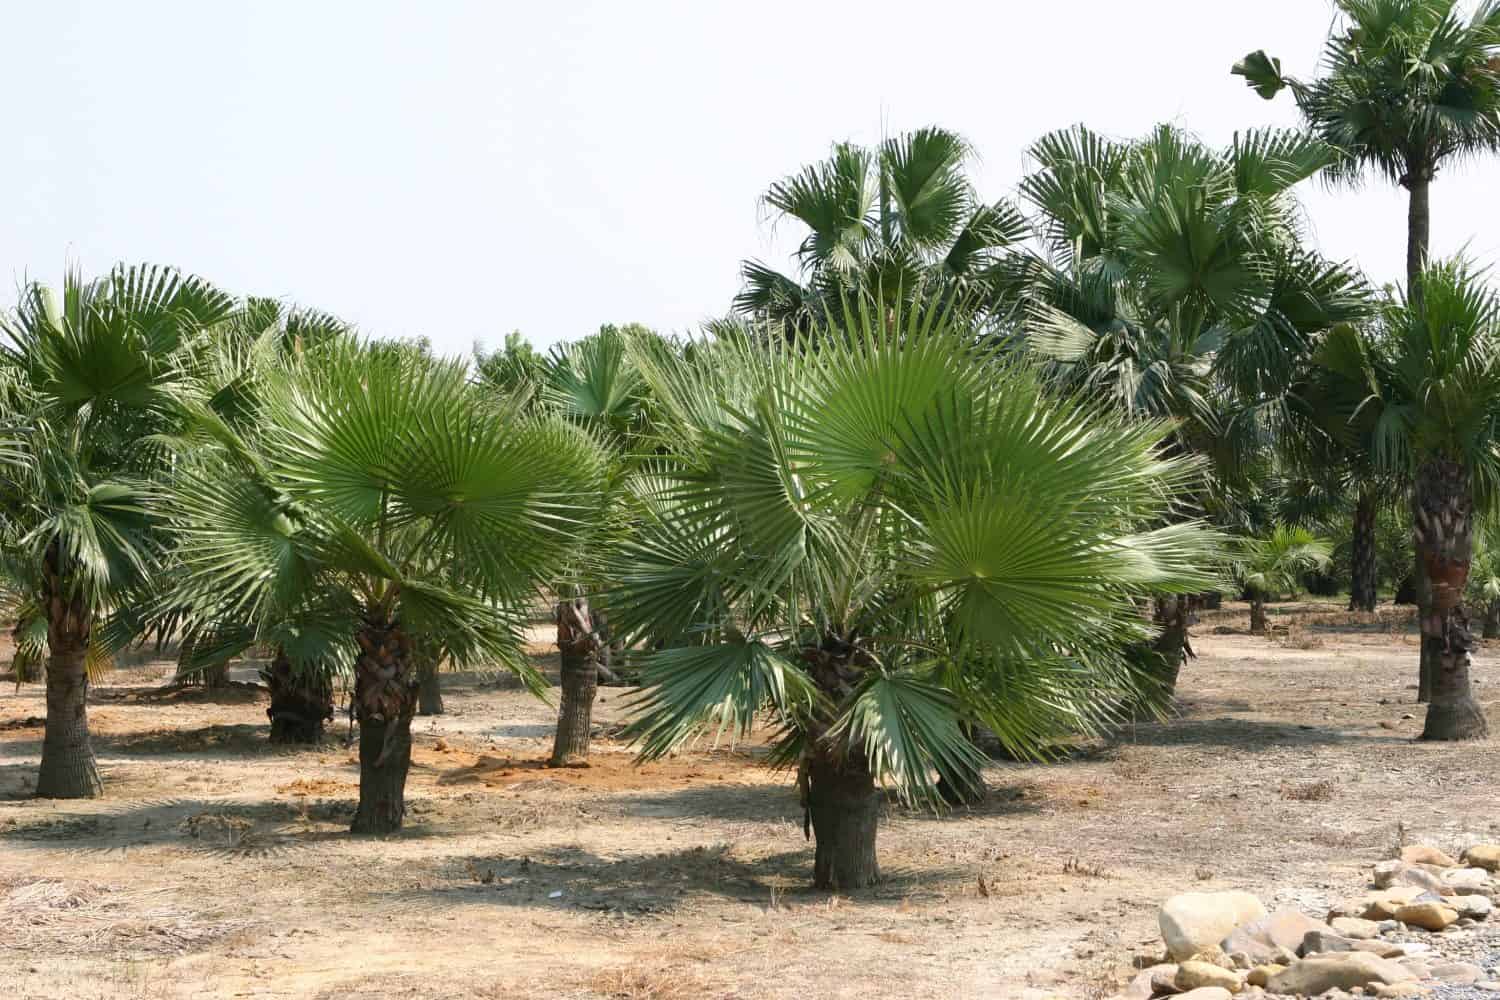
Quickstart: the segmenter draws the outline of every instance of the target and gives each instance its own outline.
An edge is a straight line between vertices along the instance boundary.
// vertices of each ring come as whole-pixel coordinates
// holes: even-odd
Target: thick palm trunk
[[[436,658],[424,659],[419,672],[418,706],[416,714],[422,716],[444,715],[445,708],[443,700],[439,668]]]
[[[1163,595],[1153,599],[1152,622],[1159,631],[1143,658],[1144,672],[1141,697],[1134,709],[1134,715],[1138,720],[1147,721],[1158,717],[1161,710],[1170,707],[1175,699],[1175,691],[1183,662],[1193,654],[1188,633],[1189,601],[1185,595]]]
[[[1491,600],[1487,603],[1483,623],[1483,638],[1487,640],[1500,638],[1500,600]]]
[[[400,623],[368,621],[356,636],[360,651],[355,664],[354,709],[360,725],[360,800],[350,831],[359,834],[384,834],[400,830],[404,816],[404,789],[411,758],[410,726],[415,709],[418,680],[412,667],[411,644]]]
[[[1414,165],[1403,182],[1409,191],[1408,210],[1407,277],[1409,292],[1419,303],[1422,297],[1421,274],[1426,265],[1430,240],[1430,170],[1420,165]]]
[[[857,748],[838,759],[828,751],[812,753],[805,763],[806,806],[812,834],[816,841],[814,879],[815,888],[846,891],[872,886],[880,877],[876,849],[880,797],[873,777],[862,752]]]
[[[36,794],[48,798],[90,798],[102,796],[103,790],[91,742],[87,716],[87,685],[86,655],[92,628],[92,616],[80,594],[70,596],[56,541],[48,548],[44,560],[44,590],[48,620],[49,657],[46,669],[46,714],[42,754]]]
[[[261,674],[269,691],[271,700],[267,713],[270,723],[269,741],[276,744],[317,744],[322,737],[324,724],[333,717],[333,686],[324,672],[310,667],[295,671],[284,650],[278,647],[275,659]]]
[[[1259,597],[1252,597],[1250,609],[1250,633],[1256,635],[1264,635],[1267,630],[1267,624],[1264,600]]]
[[[1353,521],[1351,590],[1349,610],[1371,612],[1375,611],[1377,600],[1376,527],[1376,499],[1374,491],[1368,487],[1362,487],[1359,492]]]
[[[1432,606],[1432,591],[1426,568],[1420,551],[1414,549],[1415,566],[1412,575],[1414,602],[1418,609],[1419,622],[1429,613]],[[1423,642],[1420,647],[1419,664],[1418,703],[1430,703],[1436,663],[1436,655],[1435,648]]]
[[[1428,583],[1428,602],[1419,612],[1424,659],[1431,659],[1430,700],[1422,739],[1457,741],[1487,737],[1487,724],[1471,690],[1469,668],[1474,642],[1461,601],[1468,580],[1472,550],[1473,504],[1469,472],[1463,465],[1439,459],[1427,462],[1417,473],[1414,513],[1415,547]]]
[[[556,608],[557,642],[561,656],[561,697],[553,750],[549,765],[556,767],[577,765],[588,761],[593,706],[597,692],[601,643],[586,598],[579,597],[558,603]]]

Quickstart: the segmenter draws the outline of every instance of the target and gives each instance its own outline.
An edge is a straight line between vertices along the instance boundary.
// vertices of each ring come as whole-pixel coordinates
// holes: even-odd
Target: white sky
[[[744,256],[784,264],[800,233],[767,224],[757,199],[771,181],[824,154],[834,139],[872,141],[889,132],[937,123],[965,134],[981,155],[974,174],[986,200],[1014,193],[1026,145],[1044,132],[1080,121],[1108,134],[1131,137],[1168,120],[1224,144],[1237,128],[1294,121],[1290,99],[1265,104],[1227,70],[1246,51],[1263,46],[1295,74],[1313,70],[1332,14],[1325,0],[1086,0],[890,3],[867,0],[532,2],[273,0],[245,3],[2,0],[5,34],[0,83],[7,104],[0,169],[0,302],[28,275],[56,282],[70,261],[97,273],[119,260],[173,263],[239,293],[278,295],[340,314],[373,335],[427,335],[447,353],[519,329],[538,345],[585,335],[602,323],[637,321],[678,333],[728,309]],[[1386,282],[1403,273],[1403,193],[1374,184],[1358,192],[1304,189],[1321,248]],[[1440,176],[1433,193],[1434,252],[1447,254],[1465,246],[1487,263],[1500,251],[1500,159]]]

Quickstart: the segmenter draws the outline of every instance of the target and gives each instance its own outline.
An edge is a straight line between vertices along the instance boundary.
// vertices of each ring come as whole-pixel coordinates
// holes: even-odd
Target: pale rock
[[[1329,917],[1350,916],[1373,920],[1385,920],[1393,918],[1395,912],[1401,906],[1416,900],[1424,891],[1417,886],[1398,886],[1372,892],[1336,903],[1329,911]]]
[[[1146,971],[1151,972],[1151,982],[1153,994],[1157,995],[1176,992],[1175,979],[1178,969],[1178,965],[1174,963],[1164,963],[1152,967]]]
[[[1285,969],[1285,965],[1274,963],[1267,963],[1250,970],[1246,977],[1246,982],[1249,986],[1262,988],[1266,987],[1270,978]]]
[[[1118,1000],[1150,1000],[1156,993],[1153,983],[1152,971],[1148,969],[1138,973],[1118,996]]]
[[[1404,982],[1415,978],[1412,972],[1396,963],[1366,952],[1346,953],[1303,958],[1270,978],[1266,988],[1269,993],[1312,996],[1334,989],[1349,989],[1377,983],[1388,984]]]
[[[1352,917],[1339,917],[1333,919],[1330,923],[1332,930],[1344,937],[1355,940],[1366,940],[1380,937],[1380,925],[1373,921]]]
[[[1244,952],[1239,951],[1228,954],[1228,957],[1232,968],[1241,971],[1249,970],[1254,964],[1249,955]]]
[[[1444,852],[1428,845],[1409,845],[1401,849],[1400,860],[1412,864],[1430,864],[1445,868],[1454,867],[1459,863]]]
[[[1183,893],[1166,900],[1159,910],[1158,919],[1163,939],[1172,957],[1185,960],[1206,948],[1215,947],[1238,926],[1267,916],[1263,904],[1252,894],[1240,890],[1210,893]]]
[[[1230,991],[1222,987],[1210,986],[1197,988],[1181,994],[1177,994],[1174,1000],[1230,1000],[1233,995]]]
[[[1359,951],[1372,953],[1384,958],[1396,957],[1403,954],[1401,945],[1377,939],[1354,939],[1343,937],[1331,932],[1312,931],[1308,933],[1304,939],[1301,949],[1303,956],[1318,954],[1339,953]]]
[[[1430,902],[1416,902],[1401,906],[1392,916],[1400,922],[1430,931],[1440,931],[1452,924],[1458,919],[1458,913],[1453,909],[1440,903]]]
[[[1174,984],[1179,991],[1188,992],[1203,987],[1220,987],[1231,993],[1239,992],[1243,985],[1240,977],[1237,973],[1212,964],[1190,960],[1181,964],[1174,980]]]
[[[1433,866],[1416,866],[1397,860],[1378,863],[1375,867],[1373,881],[1377,889],[1386,889],[1398,886],[1413,886],[1424,890],[1438,893],[1451,892],[1440,876],[1446,869]]]
[[[1454,868],[1445,871],[1441,877],[1444,884],[1456,890],[1482,890],[1490,884],[1490,876],[1487,869],[1476,867]]]
[[[1465,917],[1477,920],[1485,920],[1493,910],[1493,903],[1489,897],[1475,894],[1460,894],[1448,898],[1445,903],[1459,913],[1461,918]]]
[[[1431,993],[1431,989],[1414,982],[1404,982],[1395,984],[1377,984],[1372,987],[1373,995],[1379,998],[1390,998],[1392,999],[1424,996]]]
[[[1431,965],[1430,970],[1431,977],[1445,982],[1464,984],[1474,984],[1484,977],[1484,971],[1480,966],[1464,962],[1445,962]]]
[[[1396,960],[1399,964],[1412,973],[1415,978],[1421,980],[1430,978],[1431,974],[1430,965],[1424,959],[1417,957],[1404,957]]]
[[[1491,872],[1500,872],[1500,845],[1494,844],[1481,844],[1470,847],[1464,852],[1463,861],[1470,866],[1481,868]]]
[[[1283,908],[1262,918],[1235,928],[1220,944],[1225,952],[1243,952],[1255,963],[1271,962],[1277,957],[1279,948],[1295,953],[1309,933],[1333,931],[1329,925],[1307,916],[1297,909]]]

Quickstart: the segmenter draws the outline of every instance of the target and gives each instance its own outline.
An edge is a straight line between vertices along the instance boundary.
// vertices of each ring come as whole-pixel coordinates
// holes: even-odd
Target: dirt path
[[[1132,956],[1160,950],[1153,917],[1160,898],[1187,888],[1250,888],[1266,899],[1314,907],[1347,890],[1404,832],[1454,849],[1500,831],[1495,743],[1457,748],[1416,744],[1421,709],[1413,704],[1416,643],[1403,614],[1372,624],[1302,608],[1287,639],[1212,634],[1216,626],[1245,623],[1242,609],[1203,616],[1182,686],[1182,719],[1136,729],[1051,766],[994,765],[985,806],[941,819],[889,806],[880,842],[886,883],[853,899],[806,892],[812,861],[790,779],[759,767],[756,746],[690,753],[637,770],[624,746],[604,740],[590,769],[555,772],[538,766],[550,746],[550,708],[469,678],[445,691],[450,715],[419,722],[407,832],[392,841],[353,840],[345,834],[357,785],[356,759],[340,738],[302,753],[267,746],[263,703],[245,696],[221,702],[153,696],[159,670],[121,671],[91,709],[108,799],[77,804],[27,799],[40,751],[41,689],[0,688],[0,977],[18,997],[307,997],[808,998],[1105,996]],[[1500,724],[1500,673],[1482,654],[1476,667],[1481,701]],[[608,729],[619,717],[623,691],[605,688],[597,719]]]

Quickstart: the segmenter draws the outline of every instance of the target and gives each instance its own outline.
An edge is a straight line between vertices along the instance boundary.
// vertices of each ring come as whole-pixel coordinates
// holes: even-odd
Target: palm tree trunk
[[[1374,612],[1377,603],[1376,524],[1376,497],[1373,489],[1366,486],[1359,489],[1353,523],[1351,591],[1349,611]]]
[[[400,830],[404,816],[404,789],[411,758],[410,726],[414,714],[418,681],[412,668],[410,639],[399,623],[367,620],[356,637],[360,651],[355,663],[354,709],[360,725],[360,799],[350,831],[357,834],[383,834]]]
[[[417,715],[424,716],[443,715],[445,710],[437,659],[423,659],[419,672],[419,683]]]
[[[1469,470],[1457,463],[1435,458],[1418,469],[1414,508],[1415,547],[1428,581],[1428,604],[1420,610],[1420,627],[1424,654],[1432,660],[1431,696],[1422,739],[1451,741],[1486,738],[1487,724],[1470,687],[1470,658],[1474,642],[1462,604],[1472,556],[1473,503]]]
[[[557,641],[561,656],[561,697],[553,751],[548,766],[558,767],[577,765],[588,761],[593,705],[598,687],[600,642],[586,598],[578,597],[559,602],[556,607]]]
[[[1157,718],[1161,710],[1171,706],[1175,698],[1175,688],[1185,659],[1193,655],[1188,634],[1189,601],[1185,595],[1163,595],[1153,599],[1152,620],[1159,633],[1144,656],[1145,670],[1142,696],[1133,713],[1138,720],[1147,721]]]
[[[874,779],[861,748],[847,748],[852,751],[838,756],[828,750],[814,751],[805,762],[804,792],[809,823],[815,842],[814,886],[819,889],[846,891],[868,887],[880,879],[876,848],[880,797]]]
[[[49,658],[46,669],[46,714],[42,754],[36,794],[46,798],[95,798],[104,792],[90,738],[86,707],[88,682],[86,656],[92,629],[92,616],[81,595],[66,596],[69,589],[62,569],[60,549],[54,540],[44,556],[44,596],[48,617]]]
[[[317,744],[322,737],[324,724],[333,717],[333,686],[323,671],[308,666],[299,671],[294,669],[283,648],[278,647],[275,658],[261,674],[272,698],[267,713],[270,723],[269,742],[276,744]]]
[[[1409,191],[1408,209],[1407,276],[1409,294],[1420,304],[1422,296],[1422,272],[1426,265],[1430,240],[1430,172],[1424,166],[1414,165],[1403,182]]]
[[[1420,622],[1429,614],[1432,604],[1432,589],[1420,551],[1415,549],[1414,566],[1412,575],[1413,589]],[[1423,704],[1430,703],[1436,660],[1435,649],[1424,642],[1420,647],[1419,660],[1419,680],[1417,702]]]
[[[1483,638],[1487,640],[1500,638],[1500,599],[1487,602],[1483,624]]]
[[[1250,613],[1250,633],[1256,635],[1264,635],[1267,629],[1267,625],[1264,600],[1258,596],[1253,596],[1251,600]]]

